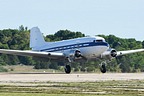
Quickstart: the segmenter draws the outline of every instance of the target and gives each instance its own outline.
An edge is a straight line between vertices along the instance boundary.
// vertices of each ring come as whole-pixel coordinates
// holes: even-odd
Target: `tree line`
[[[25,50],[30,50],[29,45],[29,39],[30,29],[29,31],[27,27],[20,26],[19,29],[6,29],[0,30],[0,49],[6,49]],[[144,72],[144,53],[136,53],[134,54],[128,55],[120,57],[116,59],[114,59],[109,63],[107,65],[107,70],[111,72]],[[32,65],[37,69],[50,69],[63,70],[63,68],[61,66],[64,64],[61,62],[49,62],[38,60],[36,60],[31,57],[16,56],[12,55],[0,54],[0,65],[16,65],[21,64],[28,65]],[[128,50],[135,49],[144,48],[144,41],[138,41],[133,38],[129,39],[125,39],[117,37],[113,35],[107,35],[109,36],[102,35],[98,35],[104,37],[111,47],[117,50]],[[73,32],[69,30],[60,30],[53,34],[52,34],[44,36],[46,41],[57,41],[75,38],[82,37],[83,37],[86,35],[81,32]],[[99,71],[99,67],[100,61],[95,62],[93,61],[89,61],[84,64],[80,63],[74,63],[71,65],[74,72],[75,71],[91,72],[95,72]]]

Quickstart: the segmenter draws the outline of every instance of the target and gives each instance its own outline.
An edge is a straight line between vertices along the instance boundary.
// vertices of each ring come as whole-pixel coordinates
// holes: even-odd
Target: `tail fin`
[[[32,48],[32,50],[38,50],[38,48],[42,46],[46,43],[42,34],[40,31],[41,30],[37,27],[33,27],[30,31],[30,48]]]

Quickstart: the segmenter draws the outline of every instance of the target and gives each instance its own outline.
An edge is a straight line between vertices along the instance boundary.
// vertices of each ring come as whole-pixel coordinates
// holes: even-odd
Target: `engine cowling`
[[[78,58],[81,57],[81,52],[78,50],[76,50],[74,56]]]
[[[66,56],[70,58],[76,58],[74,57],[78,58],[82,56],[80,50],[70,50],[70,51],[66,53]]]
[[[114,49],[112,49],[110,53],[110,54],[112,57],[116,57],[117,55],[117,51]]]
[[[113,58],[117,56],[117,51],[114,49],[110,49],[108,50],[102,54],[102,57],[105,58],[109,59]]]

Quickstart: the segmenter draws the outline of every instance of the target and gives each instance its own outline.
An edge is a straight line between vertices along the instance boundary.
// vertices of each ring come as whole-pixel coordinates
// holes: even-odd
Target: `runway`
[[[102,73],[82,74],[73,74],[75,73],[69,74],[52,74],[48,73],[42,74],[44,73],[39,74],[33,73],[27,74],[29,73],[25,74],[21,73],[22,74],[10,73],[12,74],[8,73],[0,73],[0,83],[15,82],[93,82],[98,81],[115,80],[144,80],[144,73],[108,73],[102,74]]]

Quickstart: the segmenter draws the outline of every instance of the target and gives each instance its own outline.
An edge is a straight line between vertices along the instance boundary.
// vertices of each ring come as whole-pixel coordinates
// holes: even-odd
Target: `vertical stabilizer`
[[[30,31],[30,48],[32,48],[32,50],[40,50],[37,48],[39,48],[45,44],[46,43],[42,34],[40,31],[41,30],[37,27],[33,27]]]

